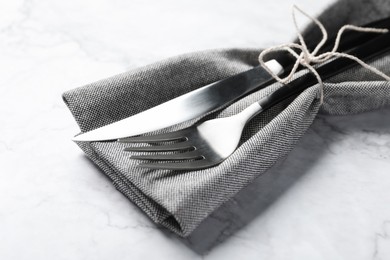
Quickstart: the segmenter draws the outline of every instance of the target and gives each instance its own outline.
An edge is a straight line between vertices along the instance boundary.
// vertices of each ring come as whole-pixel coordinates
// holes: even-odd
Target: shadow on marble
[[[214,212],[206,219],[200,225],[188,238],[182,240],[187,246],[200,255],[204,255],[230,237],[234,236],[236,232],[248,225],[256,218],[260,218],[262,214],[278,200],[291,187],[304,175],[307,174],[312,166],[321,155],[321,146],[314,152],[307,151],[301,156],[305,156],[309,159],[303,161],[299,171],[294,167],[289,167],[289,164],[295,159],[293,154],[284,159],[258,178],[252,183],[242,190],[234,197]],[[307,139],[311,137],[304,137]]]
[[[256,218],[261,218],[263,213],[268,209],[306,174],[314,173],[311,169],[324,154],[333,152],[331,147],[348,135],[356,133],[371,133],[390,132],[390,120],[382,120],[390,117],[390,108],[351,116],[329,116],[319,115],[308,131],[299,142],[297,146],[281,161],[264,174],[258,178],[212,214],[187,238],[180,240],[191,249],[199,255],[205,255],[214,248],[221,244],[229,238],[235,235],[235,233],[249,224]]]

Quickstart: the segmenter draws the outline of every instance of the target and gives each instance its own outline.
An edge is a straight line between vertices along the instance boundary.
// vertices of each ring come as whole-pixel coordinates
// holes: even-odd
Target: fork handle
[[[286,99],[302,92],[309,87],[317,83],[317,78],[310,72],[306,74],[280,88],[257,102],[262,107],[261,111],[265,110]],[[390,33],[386,33],[347,52],[349,54],[355,56],[364,61],[375,57],[382,54],[390,49]],[[316,69],[323,81],[352,67],[357,65],[356,61],[344,58],[338,58],[324,65],[323,65]]]

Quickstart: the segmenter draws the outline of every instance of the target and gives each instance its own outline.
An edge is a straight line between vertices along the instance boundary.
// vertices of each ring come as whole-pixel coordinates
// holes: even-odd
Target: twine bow
[[[361,27],[350,25],[344,25],[339,30],[336,37],[333,49],[331,51],[316,55],[328,39],[328,34],[323,24],[317,19],[311,16],[298,7],[294,5],[292,9],[292,16],[293,20],[300,44],[294,43],[283,44],[266,49],[261,52],[258,59],[261,65],[274,79],[283,84],[287,83],[292,79],[300,64],[305,67],[315,75],[320,85],[320,104],[323,105],[324,93],[324,84],[319,74],[314,67],[314,65],[323,63],[335,57],[339,57],[348,58],[355,61],[365,68],[382,77],[388,81],[390,81],[390,77],[374,67],[367,64],[355,56],[340,52],[337,52],[343,32],[347,30],[352,30],[361,32],[380,33],[388,33],[389,29],[384,29]],[[297,59],[290,73],[286,77],[281,78],[270,70],[264,62],[264,56],[269,53],[275,52],[279,52],[282,51],[287,51]],[[323,37],[312,52],[309,51],[302,35],[299,30],[295,14],[295,9],[314,22],[318,26],[322,33]],[[293,48],[302,51],[298,54]]]

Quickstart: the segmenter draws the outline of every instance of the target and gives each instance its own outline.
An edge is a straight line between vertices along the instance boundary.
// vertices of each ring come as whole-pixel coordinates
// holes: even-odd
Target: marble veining
[[[254,0],[232,1],[185,1],[171,0],[163,1],[87,0],[83,1],[35,0],[0,0],[0,195],[0,259],[292,259],[390,259],[390,175],[390,109],[344,117],[320,116],[290,155],[215,212],[187,239],[181,239],[153,223],[135,206],[116,190],[110,182],[82,153],[69,139],[78,131],[76,124],[61,99],[62,92],[121,72],[181,53],[214,48],[227,48],[264,47],[289,41],[295,36],[290,17],[290,6],[294,2],[312,14],[318,14],[332,1],[288,0],[258,1]]]

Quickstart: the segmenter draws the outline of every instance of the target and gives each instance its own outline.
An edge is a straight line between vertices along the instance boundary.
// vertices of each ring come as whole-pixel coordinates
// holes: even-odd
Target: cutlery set
[[[145,161],[138,167],[157,169],[180,170],[196,170],[212,167],[222,162],[234,152],[239,144],[242,132],[246,124],[254,117],[277,104],[301,93],[318,82],[317,77],[300,64],[298,71],[303,71],[303,75],[282,86],[267,96],[254,103],[239,113],[230,117],[208,120],[178,131],[154,135],[137,136],[142,134],[158,130],[193,119],[223,108],[249,94],[275,83],[274,79],[265,69],[260,66],[233,76],[205,86],[166,102],[160,105],[130,117],[74,137],[73,141],[108,141],[112,140],[127,144],[138,143],[145,143],[145,146],[127,146],[124,151],[144,152],[145,154],[131,156],[130,158]],[[348,31],[344,35],[338,49],[344,53],[354,56],[365,62],[378,56],[390,50],[390,33],[379,34],[373,33]],[[327,61],[314,67],[322,81],[360,64],[354,60],[338,57],[334,57]],[[297,60],[293,55],[283,55],[270,59],[266,64],[274,74],[283,77],[293,68]],[[363,26],[370,28],[390,28],[390,17]],[[332,44],[327,43],[321,49],[321,53],[330,52],[333,48]],[[308,46],[309,50],[314,46]]]

